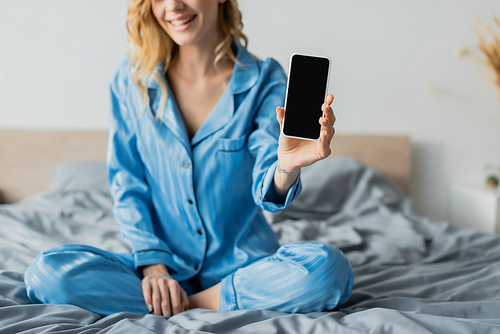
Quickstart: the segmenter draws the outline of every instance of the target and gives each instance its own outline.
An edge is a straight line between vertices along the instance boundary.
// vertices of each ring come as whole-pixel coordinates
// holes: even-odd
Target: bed
[[[353,293],[348,302],[333,310],[304,314],[291,314],[261,310],[244,310],[222,313],[201,309],[193,309],[171,317],[117,313],[105,318],[71,305],[34,305],[27,299],[23,278],[24,270],[38,252],[57,245],[73,243],[86,244],[117,252],[127,252],[129,248],[120,235],[112,214],[104,164],[106,137],[105,131],[54,131],[0,130],[0,188],[7,203],[0,206],[0,333],[289,333],[500,333],[500,237],[471,229],[459,228],[445,221],[437,221],[411,212],[410,182],[411,146],[408,136],[337,135],[332,143],[333,156],[302,170],[303,191],[286,210],[266,216],[281,244],[306,241],[318,241],[334,244],[343,250],[352,264],[355,278]]]

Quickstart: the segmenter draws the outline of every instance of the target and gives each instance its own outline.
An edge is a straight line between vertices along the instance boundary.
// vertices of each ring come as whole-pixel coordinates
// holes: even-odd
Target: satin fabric
[[[161,121],[156,120],[161,93],[159,83],[151,76],[145,81],[150,99],[150,113],[143,104],[143,99],[132,79],[128,59],[122,63],[111,84],[112,117],[108,144],[107,165],[114,215],[121,227],[122,236],[131,244],[135,268],[163,262],[176,280],[186,281],[198,274],[202,289],[210,287],[235,270],[274,253],[279,245],[261,210],[275,211],[286,207],[300,192],[300,174],[281,203],[274,192],[273,178],[277,163],[278,138],[280,131],[275,112],[277,106],[283,106],[286,86],[286,76],[280,65],[273,59],[257,60],[245,48],[232,43],[238,57],[230,80],[220,99],[191,140],[189,140],[182,118],[165,76],[161,72],[163,64],[156,66],[157,74],[168,87],[166,107]]]
[[[329,244],[310,242],[283,245],[272,255],[259,260],[246,267],[241,268],[224,278],[221,283],[219,312],[248,309],[262,309],[293,313],[307,313],[333,309],[347,301],[351,294],[353,286],[353,273],[349,262],[345,255],[336,247]]]
[[[352,269],[345,255],[337,248],[329,244],[315,243],[300,243],[281,246],[275,254],[263,258],[227,276],[221,281],[219,311],[223,312],[244,309],[263,309],[294,313],[306,313],[330,309],[347,301],[352,291],[353,281]],[[25,275],[28,297],[35,303],[71,304],[101,315],[109,315],[120,311],[146,315],[149,311],[143,297],[140,274],[134,269],[133,253],[117,254],[86,245],[63,245],[39,254],[28,268]],[[190,294],[195,286],[200,285],[196,277],[179,283]]]
[[[112,117],[108,144],[107,167],[115,219],[119,222],[123,236],[132,246],[133,252],[129,254],[116,254],[84,245],[64,245],[39,254],[24,274],[28,297],[35,303],[73,304],[103,315],[124,311],[142,314],[148,313],[142,293],[140,267],[162,262],[189,295],[221,282],[220,295],[220,311],[252,308],[260,308],[288,312],[310,312],[334,307],[348,298],[352,289],[352,271],[348,261],[339,249],[330,245],[312,243],[280,246],[261,210],[276,211],[285,207],[297,196],[301,189],[300,174],[284,198],[279,198],[275,192],[273,180],[277,162],[278,137],[280,131],[275,112],[276,106],[283,106],[287,76],[275,60],[259,61],[243,48],[234,44],[238,59],[227,87],[217,104],[190,141],[170,88],[162,120],[155,120],[161,95],[158,83],[150,77],[146,83],[150,100],[150,111],[144,107],[137,86],[132,83],[129,60],[123,62],[111,84]],[[168,85],[163,74],[158,76]]]

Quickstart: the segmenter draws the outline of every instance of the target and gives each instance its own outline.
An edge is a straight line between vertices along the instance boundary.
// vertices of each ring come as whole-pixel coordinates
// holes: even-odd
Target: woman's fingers
[[[172,315],[170,302],[171,294],[169,290],[168,281],[162,278],[158,278],[160,279],[157,279],[157,283],[159,290],[161,299],[160,303],[161,309],[160,308],[161,313],[160,314],[164,316],[168,316],[168,317]]]
[[[146,304],[150,312],[153,310],[152,301],[152,290],[150,281],[147,279],[143,279],[142,282],[142,286],[143,294],[145,301]]]
[[[328,103],[324,103],[322,106],[323,116],[324,117],[328,120],[329,123],[333,126],[336,120],[335,116],[334,115],[333,110]]]
[[[334,135],[335,135],[335,128],[333,127],[332,127],[330,132],[329,130],[329,145],[330,145]]]
[[[323,159],[328,157],[329,156],[331,152],[330,145],[330,135],[328,127],[322,126],[321,130],[320,143],[317,154],[319,159]]]
[[[178,282],[174,280],[170,280],[169,282],[168,280],[168,286],[170,293],[170,297],[171,309],[172,315],[178,314],[182,311],[181,300],[181,288]]]
[[[154,311],[155,315],[171,316],[183,312],[189,308],[189,302],[187,294],[176,280],[162,277],[147,277],[142,280],[142,285],[144,297],[147,306],[150,311]]]
[[[326,119],[326,116],[324,116],[320,118],[319,122],[321,125],[321,132],[319,149],[318,156],[319,159],[323,159],[327,157],[331,154],[330,144],[333,137],[335,131],[332,124]]]
[[[326,102],[329,106],[333,101],[334,99],[334,95],[332,94],[328,94],[326,98]]]
[[[319,122],[322,126],[321,130],[326,132],[328,142],[330,142],[332,139],[335,131],[333,126],[325,117],[321,117]]]
[[[283,107],[277,107],[276,111],[277,115],[277,119],[280,125],[280,129],[281,128],[284,116],[284,113],[285,111]]]
[[[326,119],[333,125],[335,122],[335,117],[333,113],[333,110],[330,105],[332,104],[334,99],[334,95],[329,93],[326,97],[325,103],[322,106],[322,110],[325,115]],[[277,107],[276,111],[277,115],[277,119],[281,127],[284,117],[284,115],[285,111],[283,107]]]
[[[331,153],[330,144],[335,133],[334,124],[336,119],[331,106],[334,100],[334,96],[332,94],[328,94],[325,99],[325,103],[321,107],[323,114],[318,120],[321,126],[321,131],[319,140],[315,142],[292,138],[285,138],[280,134],[279,156],[283,157],[286,156],[285,160],[292,161],[293,166],[303,167],[311,164],[317,161],[328,157]],[[281,128],[284,118],[285,110],[281,107],[276,108],[277,118]]]
[[[154,278],[150,279],[150,280],[152,288],[152,303],[155,316],[156,315],[162,315],[162,311],[161,302],[162,301],[160,287],[159,289],[157,279]]]

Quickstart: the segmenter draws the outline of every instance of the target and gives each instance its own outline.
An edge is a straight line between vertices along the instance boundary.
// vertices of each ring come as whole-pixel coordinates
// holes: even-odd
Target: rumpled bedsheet
[[[374,170],[351,158],[325,159],[302,170],[303,191],[290,207],[278,213],[266,215],[281,244],[310,241],[330,243],[342,249],[352,264],[355,278],[353,293],[348,302],[334,310],[305,314],[291,314],[261,310],[245,310],[221,313],[203,309],[190,310],[169,318],[151,315],[143,316],[125,313],[102,317],[72,305],[33,305],[27,297],[23,280],[24,270],[38,252],[62,244],[86,244],[116,252],[131,251],[119,234],[118,226],[112,217],[110,196],[100,182],[86,182],[84,173],[78,172],[75,177],[84,178],[73,187],[61,186],[53,182],[50,188],[15,204],[0,206],[0,333],[279,333],[500,333],[500,238],[471,229],[458,228],[445,221],[437,221],[411,213],[411,199],[397,186]],[[105,180],[104,164],[93,167],[92,178],[98,171]]]

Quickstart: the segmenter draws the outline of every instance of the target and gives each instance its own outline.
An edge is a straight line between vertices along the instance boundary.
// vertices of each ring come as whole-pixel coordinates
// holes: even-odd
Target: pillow
[[[103,193],[109,194],[109,189],[105,161],[64,161],[50,168],[49,172],[51,179],[50,188],[54,190],[90,189],[97,190]]]

